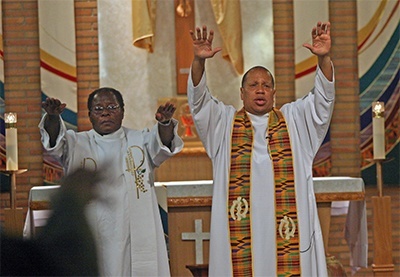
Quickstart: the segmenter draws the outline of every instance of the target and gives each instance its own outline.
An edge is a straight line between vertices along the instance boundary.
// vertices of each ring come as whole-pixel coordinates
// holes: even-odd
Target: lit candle
[[[6,146],[6,170],[18,170],[18,153],[17,130],[16,126],[17,120],[17,114],[15,113],[5,113],[4,116],[6,130],[5,128],[6,138],[5,137]]]
[[[373,123],[373,149],[374,159],[385,159],[385,130],[384,107],[384,103],[382,102],[377,101],[372,103]]]

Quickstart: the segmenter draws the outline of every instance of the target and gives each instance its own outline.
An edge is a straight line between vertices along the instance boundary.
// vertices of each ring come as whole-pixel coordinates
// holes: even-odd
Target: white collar
[[[253,124],[267,124],[269,116],[269,113],[267,113],[263,115],[255,115],[251,113],[247,112],[247,113],[249,116],[252,123]]]
[[[104,135],[101,135],[94,130],[93,131],[95,138],[101,139],[104,140],[110,140],[121,139],[125,137],[125,133],[122,127],[121,126],[118,130],[112,133]]]

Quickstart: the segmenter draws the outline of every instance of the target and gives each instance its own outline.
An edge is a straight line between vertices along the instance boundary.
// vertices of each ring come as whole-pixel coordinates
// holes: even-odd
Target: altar
[[[163,220],[164,228],[168,234],[168,247],[172,276],[193,276],[191,272],[197,268],[207,268],[209,253],[210,224],[213,180],[197,181],[161,182],[155,183],[160,210]],[[321,177],[313,179],[315,192],[324,240],[325,249],[328,249],[329,229],[331,215],[336,203],[342,203],[348,201],[344,208],[346,215],[345,237],[351,256],[351,266],[355,269],[359,267],[367,267],[368,244],[364,184],[362,178],[340,177]],[[31,188],[29,198],[28,211],[24,228],[24,237],[28,238],[35,235],[36,230],[43,227],[47,219],[51,214],[50,207],[50,198],[57,190],[59,186],[40,186]]]
[[[212,197],[212,180],[199,181],[160,182],[155,185],[167,187],[168,217],[169,251],[172,276],[192,276],[191,271],[208,264],[209,253],[209,237]],[[364,183],[361,178],[343,177],[313,177],[314,187],[324,240],[325,249],[328,249],[330,219],[335,207],[345,207],[344,212],[347,216],[344,236],[347,242],[351,256],[351,265],[355,271],[358,267],[367,267],[368,247],[368,241]]]

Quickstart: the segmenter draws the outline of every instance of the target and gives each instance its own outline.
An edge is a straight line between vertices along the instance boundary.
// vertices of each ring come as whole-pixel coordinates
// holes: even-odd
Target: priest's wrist
[[[164,121],[163,122],[159,121],[157,122],[163,126],[169,126],[171,123],[171,119]]]

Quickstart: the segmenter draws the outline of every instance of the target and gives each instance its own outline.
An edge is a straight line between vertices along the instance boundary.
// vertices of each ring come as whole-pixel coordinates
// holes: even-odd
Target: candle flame
[[[4,115],[4,119],[5,123],[17,123],[17,114],[15,113],[9,112],[11,113],[5,113]]]
[[[383,117],[384,111],[385,111],[384,104],[383,102],[377,101],[378,102],[373,102],[372,104],[372,108],[373,116],[376,117]]]

